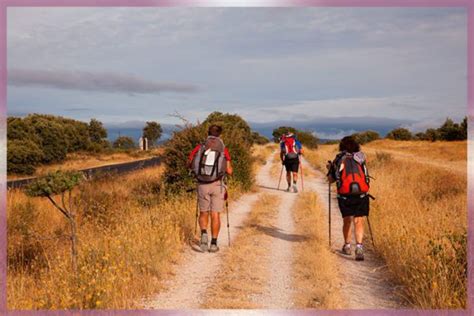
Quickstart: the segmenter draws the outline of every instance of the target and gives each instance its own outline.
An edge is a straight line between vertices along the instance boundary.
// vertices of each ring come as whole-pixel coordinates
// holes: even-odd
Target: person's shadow
[[[274,187],[270,187],[262,185],[258,185],[259,188],[267,189],[269,190],[284,191],[283,189],[279,189]]]
[[[255,228],[259,231],[269,236],[287,241],[294,242],[301,242],[305,241],[309,239],[309,237],[305,235],[293,234],[288,234],[284,232],[280,229],[274,226],[264,226],[257,224],[253,224],[255,225],[251,225],[251,227]]]

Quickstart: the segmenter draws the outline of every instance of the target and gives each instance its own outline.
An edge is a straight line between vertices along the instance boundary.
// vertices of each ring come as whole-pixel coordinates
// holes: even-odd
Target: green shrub
[[[274,129],[272,133],[274,143],[279,143],[281,136],[289,132],[296,134],[297,138],[301,143],[302,145],[311,149],[316,149],[318,146],[319,140],[315,134],[313,132],[307,131],[298,130],[292,127],[285,126],[281,126],[275,129]]]
[[[286,126],[281,126],[273,130],[272,134],[273,138],[273,140],[275,143],[279,143],[282,135],[287,133],[290,132],[296,134],[297,132],[297,130],[295,128]]]
[[[119,149],[128,150],[133,149],[137,147],[134,140],[130,137],[124,136],[120,136],[114,141],[113,146],[114,148]]]
[[[166,167],[164,175],[164,182],[167,192],[177,193],[195,187],[195,178],[190,174],[187,164],[189,155],[196,145],[203,143],[207,136],[207,129],[210,124],[218,124],[223,126],[223,133],[221,136],[231,156],[234,173],[230,180],[244,189],[249,189],[253,183],[253,179],[251,169],[252,160],[250,150],[252,142],[250,129],[244,120],[236,115],[223,114],[218,112],[214,112],[201,124],[194,126],[187,124],[180,130],[173,133],[172,138],[165,144],[164,161]]]
[[[21,140],[15,139],[13,140],[8,140],[7,145],[7,172],[10,173],[25,174],[30,175],[34,173],[37,165],[42,161],[44,155],[41,149],[37,144],[30,140]]]
[[[143,137],[147,138],[149,143],[149,147],[150,147],[154,146],[161,136],[163,131],[161,126],[160,124],[156,122],[150,121],[151,122],[146,122],[146,126],[143,129]]]
[[[252,132],[252,140],[254,144],[263,145],[267,144],[271,141],[269,139],[262,135],[257,132]]]
[[[297,135],[297,139],[301,142],[302,145],[310,149],[316,149],[318,146],[319,140],[312,132],[302,131],[298,130],[296,134]]]
[[[355,138],[356,141],[360,144],[365,144],[375,140],[380,139],[380,135],[376,132],[371,130],[367,130],[367,131],[355,133],[351,135],[351,136]]]
[[[396,128],[388,133],[386,137],[387,138],[395,140],[409,140],[413,139],[413,135],[412,134],[408,129],[404,128]]]
[[[449,118],[448,117],[440,128],[438,128],[439,139],[449,141],[462,140],[467,139],[467,120],[463,121],[462,126],[457,123],[455,123]]]

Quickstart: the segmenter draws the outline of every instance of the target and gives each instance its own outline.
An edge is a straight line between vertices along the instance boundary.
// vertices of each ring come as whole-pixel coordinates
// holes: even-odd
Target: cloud
[[[44,70],[22,69],[15,68],[8,71],[8,84],[13,86],[28,87],[44,87],[65,90],[96,91],[114,93],[124,93],[157,94],[165,92],[186,93],[192,93],[198,91],[197,87],[193,85],[168,82],[156,82],[144,79],[128,74],[108,72],[97,72],[54,70]]]

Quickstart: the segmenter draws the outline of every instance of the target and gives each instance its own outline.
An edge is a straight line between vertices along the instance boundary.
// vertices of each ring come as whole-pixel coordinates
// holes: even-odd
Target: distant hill
[[[272,140],[272,130],[280,126],[291,126],[302,130],[314,132],[320,139],[322,143],[329,140],[339,139],[346,135],[361,131],[369,130],[373,130],[377,132],[383,137],[390,131],[395,128],[412,124],[416,122],[411,120],[402,120],[372,117],[340,117],[336,118],[322,118],[310,121],[279,121],[262,123],[248,122],[253,130],[258,132],[268,138]],[[137,142],[142,134],[142,129],[146,122],[133,121],[124,123],[112,124],[104,124],[108,131],[108,139],[111,141],[115,140],[119,135],[132,137]],[[175,125],[171,124],[162,124],[163,131],[163,135],[160,141],[162,142],[170,138],[173,132],[179,128]]]

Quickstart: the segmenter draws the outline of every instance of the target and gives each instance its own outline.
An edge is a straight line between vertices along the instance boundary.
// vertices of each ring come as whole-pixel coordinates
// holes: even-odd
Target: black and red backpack
[[[368,193],[370,186],[369,184],[370,180],[368,170],[364,159],[356,159],[353,154],[345,152],[338,157],[335,162],[335,176],[337,183],[337,192],[341,195],[362,195]]]

